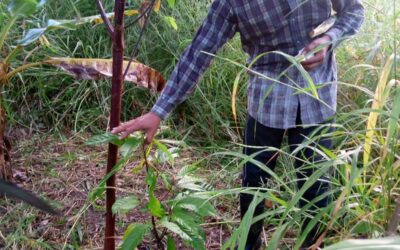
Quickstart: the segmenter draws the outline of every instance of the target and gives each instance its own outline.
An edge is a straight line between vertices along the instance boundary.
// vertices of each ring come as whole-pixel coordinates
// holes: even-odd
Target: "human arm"
[[[364,20],[364,8],[360,0],[332,0],[332,6],[334,11],[336,12],[337,18],[332,28],[325,33],[330,37],[331,37],[334,48],[338,46],[340,42],[346,38],[355,34],[359,31]]]
[[[322,36],[312,41],[309,45],[305,47],[303,53],[306,54],[316,49],[317,47],[325,45],[325,46],[314,54],[314,56],[301,63],[305,69],[309,71],[315,69],[323,63],[330,48],[335,48],[346,38],[357,33],[362,25],[364,18],[364,8],[360,0],[332,0],[332,6],[334,10],[337,14],[336,20],[333,26]]]
[[[183,102],[192,92],[199,79],[210,64],[213,57],[205,53],[215,54],[220,47],[221,47],[235,34],[236,28],[235,16],[228,0],[215,0],[212,4],[208,14],[189,47],[187,47],[171,75],[163,92],[152,109],[153,113],[157,114],[160,118],[165,119],[177,105]]]
[[[165,119],[172,111],[175,107],[186,99],[193,90],[198,81],[201,76],[211,63],[213,57],[207,54],[202,52],[203,51],[214,55],[236,32],[236,22],[234,14],[230,4],[227,0],[214,0],[211,6],[207,16],[195,36],[191,44],[187,47],[171,75],[164,90],[162,92],[156,103],[150,112],[145,115],[127,122],[116,128],[112,132],[116,134],[121,133],[120,137],[123,138],[135,131],[141,130],[146,133],[147,142],[151,141],[159,126],[161,119]]]

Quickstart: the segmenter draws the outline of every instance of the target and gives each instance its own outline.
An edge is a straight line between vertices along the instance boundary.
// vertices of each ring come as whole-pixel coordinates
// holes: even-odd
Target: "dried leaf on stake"
[[[60,68],[66,71],[78,79],[97,80],[112,76],[112,59],[90,59],[82,58],[84,59],[66,58],[53,58],[46,61],[46,63]],[[150,89],[156,92],[160,92],[165,86],[165,81],[162,75],[157,71],[143,64],[133,61],[124,80],[135,83],[141,87]],[[124,60],[124,70],[125,70],[129,62]]]

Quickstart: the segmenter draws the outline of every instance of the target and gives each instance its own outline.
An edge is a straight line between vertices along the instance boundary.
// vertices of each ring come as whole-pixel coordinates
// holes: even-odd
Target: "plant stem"
[[[112,89],[111,103],[110,126],[111,130],[120,125],[121,104],[121,100],[123,88],[123,65],[124,43],[124,16],[125,0],[116,0],[114,8],[115,16],[115,26],[112,34],[113,48],[113,66]],[[116,200],[115,192],[116,178],[114,174],[107,180],[106,187],[107,185],[106,194],[106,222],[104,248],[106,250],[115,250],[115,217],[112,213],[112,207]],[[116,164],[118,159],[118,146],[110,143],[109,146],[108,152],[107,173],[111,172],[113,168]],[[105,19],[106,28],[109,28]]]
[[[107,30],[112,39],[114,39],[114,29],[105,11],[102,3],[101,0],[96,0],[96,4],[98,9],[100,13],[100,15]],[[114,3],[117,4],[117,1]],[[116,15],[116,14],[117,13],[113,14]]]
[[[162,241],[165,235],[165,233],[162,234],[162,236],[160,236],[157,230],[156,225],[156,220],[154,216],[151,216],[152,225],[153,229],[152,227],[153,234],[157,242],[157,245],[160,250],[163,250]],[[149,171],[149,166],[147,156],[147,151],[144,143],[142,149],[143,152],[144,162],[146,170],[147,175]],[[148,189],[150,188],[148,185]]]

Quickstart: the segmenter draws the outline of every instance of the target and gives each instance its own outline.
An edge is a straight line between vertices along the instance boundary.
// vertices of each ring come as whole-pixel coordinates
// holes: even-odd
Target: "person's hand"
[[[141,131],[145,133],[146,135],[146,139],[145,143],[150,144],[160,125],[161,120],[160,117],[155,114],[151,112],[137,118],[121,124],[121,125],[115,128],[110,132],[113,134],[120,134],[119,138],[122,139],[126,138],[128,135],[136,131]]]
[[[323,48],[319,50],[311,57],[306,59],[305,61],[301,62],[302,66],[308,71],[310,71],[316,68],[321,65],[324,61],[327,55],[328,51],[330,47],[331,40],[330,36],[326,35],[323,36],[314,40],[308,45],[304,48],[303,53],[304,54],[310,53],[312,51],[316,49],[323,46]]]

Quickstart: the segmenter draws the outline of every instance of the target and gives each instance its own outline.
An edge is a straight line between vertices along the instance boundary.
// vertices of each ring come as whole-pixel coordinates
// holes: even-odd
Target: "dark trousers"
[[[305,140],[311,136],[318,138],[327,131],[327,127],[316,126],[310,127],[301,127],[300,108],[297,117],[297,127],[286,130],[267,127],[259,123],[252,117],[248,116],[244,137],[244,144],[250,146],[256,146],[260,148],[244,147],[244,155],[252,155],[257,152],[264,151],[256,155],[254,159],[264,164],[272,170],[274,170],[278,153],[275,151],[266,151],[264,147],[269,147],[280,148],[285,132],[287,132],[289,145],[292,152]],[[309,176],[313,175],[314,169],[305,166],[304,161],[315,162],[322,160],[322,157],[316,153],[313,149],[307,147],[296,153],[295,167],[300,171],[297,171],[298,187],[300,189]],[[242,182],[242,187],[261,187],[269,179],[269,175],[251,162],[247,162],[243,167]],[[300,200],[300,206],[304,206],[308,202],[328,191],[330,185],[323,178],[330,178],[325,176],[311,186],[305,193],[302,198],[308,201]],[[249,244],[256,242],[262,230],[263,221],[259,221],[252,225],[247,241]],[[242,193],[240,197],[241,216],[243,217],[253,199],[253,195]],[[313,147],[319,145],[329,149],[332,149],[332,139],[323,137],[325,138],[317,140],[309,146]],[[329,197],[327,196],[314,203],[315,211],[317,208],[326,207],[329,202]],[[316,230],[312,230],[311,234],[306,238],[305,245],[310,244],[315,240],[316,236]],[[261,215],[264,211],[264,201],[256,207],[254,216]],[[333,128],[328,128],[330,132]]]

